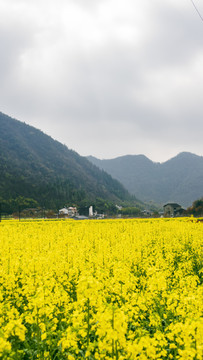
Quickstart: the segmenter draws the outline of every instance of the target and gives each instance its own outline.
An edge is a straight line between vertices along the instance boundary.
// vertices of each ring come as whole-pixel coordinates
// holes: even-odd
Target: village
[[[141,210],[135,207],[124,207],[120,205],[115,205],[116,210],[114,213],[103,211],[98,212],[94,205],[86,206],[84,210],[75,206],[65,206],[57,211],[39,207],[37,208],[19,208],[17,211],[10,215],[7,215],[1,212],[1,206],[0,209],[0,219],[7,219],[12,218],[21,220],[22,219],[61,219],[84,220],[90,219],[93,220],[99,220],[111,218],[119,219],[132,218],[168,218],[181,217],[193,215],[193,213],[189,211],[192,208],[185,209],[179,204],[174,202],[170,202],[163,205],[163,210],[154,210],[147,209]]]
[[[94,211],[92,204],[89,208],[89,212],[88,216],[83,215],[78,213],[77,207],[65,207],[59,210],[58,215],[61,218],[71,218],[81,220],[90,218],[91,219],[103,219],[108,216],[107,215],[103,213],[102,214],[98,214],[96,210]],[[168,203],[163,206],[163,211],[158,211],[160,212],[156,213],[156,218],[158,214],[159,217],[179,217],[184,215],[186,210],[182,208],[180,204],[174,203]],[[154,212],[145,209],[140,212],[141,217],[154,217]],[[120,212],[123,208],[122,206],[116,205],[118,211],[117,217],[122,217],[122,215],[119,211],[120,209]]]

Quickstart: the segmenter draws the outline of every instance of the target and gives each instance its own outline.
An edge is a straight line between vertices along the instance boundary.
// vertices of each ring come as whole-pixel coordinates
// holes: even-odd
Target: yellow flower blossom
[[[32,358],[51,360],[55,353],[60,360],[71,359],[79,359],[160,360],[174,359],[181,360],[202,360],[203,350],[202,336],[203,332],[203,268],[203,251],[202,247],[203,229],[202,223],[190,218],[172,219],[144,219],[85,221],[58,220],[2,221],[0,225],[0,357],[7,359],[23,359],[25,350]]]

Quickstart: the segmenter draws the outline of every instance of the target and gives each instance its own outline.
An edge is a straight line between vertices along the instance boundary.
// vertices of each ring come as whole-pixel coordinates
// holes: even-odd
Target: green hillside
[[[83,205],[91,202],[95,202],[98,197],[104,201],[115,203],[126,201],[132,202],[132,198],[120,183],[105,172],[99,169],[85,158],[81,156],[47,135],[33,127],[0,113],[0,201],[3,205],[5,211],[10,211],[17,207],[19,201],[25,205],[32,206],[38,205],[43,207],[56,209],[65,205],[74,203]]]
[[[119,157],[114,159],[104,160],[100,160],[91,156],[87,158],[101,169],[103,169],[116,179],[120,181],[131,194],[133,194],[143,201],[150,202],[150,201],[161,204],[168,202],[177,202],[186,207],[190,206],[195,200],[201,198],[203,195],[203,157],[186,152],[184,152],[171,159],[163,163],[157,163],[153,162],[143,155],[128,155]]]

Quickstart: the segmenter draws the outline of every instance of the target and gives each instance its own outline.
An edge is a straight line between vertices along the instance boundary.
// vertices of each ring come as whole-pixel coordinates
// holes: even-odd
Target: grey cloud
[[[28,29],[18,27],[14,30],[0,25],[0,50],[1,54],[0,61],[0,65],[1,79],[9,79],[11,73],[15,75],[15,71],[19,71],[18,67],[19,67],[20,58],[24,50],[29,46],[30,42],[30,37]]]
[[[193,61],[195,53],[202,52],[203,50],[203,29],[201,21],[197,18],[194,17],[193,9],[189,12],[182,9],[178,10],[163,3],[158,9],[154,10],[154,15],[151,27],[151,34],[148,38],[143,50],[144,61],[151,67],[169,66],[170,67],[174,66],[176,67],[189,62]]]
[[[0,48],[4,50],[0,63],[0,73],[4,80],[0,91],[1,99],[1,110],[6,112],[43,130],[82,154],[86,155],[90,154],[102,157],[111,157],[128,153],[142,153],[162,158],[175,151],[188,150],[202,151],[201,136],[203,130],[201,116],[202,100],[202,76],[198,84],[198,72],[195,68],[195,62],[202,51],[202,24],[194,17],[193,10],[182,12],[165,3],[159,3],[155,11],[151,11],[151,16],[145,36],[138,42],[121,41],[112,35],[100,43],[85,47],[81,36],[83,29],[73,29],[68,35],[62,25],[55,23],[44,29],[36,22],[36,18],[29,24],[25,22],[20,25],[19,18],[15,23],[3,28],[0,24]],[[96,1],[70,1],[86,11],[94,17],[98,6]],[[26,68],[21,61],[24,55],[30,65]],[[105,0],[98,3],[106,6],[107,12],[109,3]],[[180,72],[180,81],[176,81]],[[137,31],[144,31],[138,27]],[[74,33],[78,30],[80,35]]]

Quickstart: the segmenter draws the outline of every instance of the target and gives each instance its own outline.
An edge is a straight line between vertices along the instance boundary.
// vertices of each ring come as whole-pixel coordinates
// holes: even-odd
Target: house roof
[[[164,207],[165,207],[169,205],[169,206],[176,207],[180,207],[182,206],[176,203],[168,203],[163,206]]]

